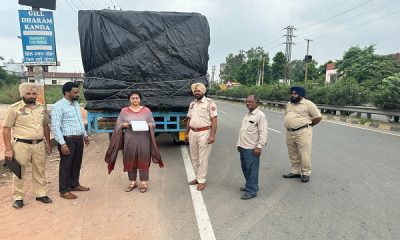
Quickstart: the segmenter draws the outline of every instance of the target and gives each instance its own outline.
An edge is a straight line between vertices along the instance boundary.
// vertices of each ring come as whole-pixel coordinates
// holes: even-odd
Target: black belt
[[[65,140],[66,139],[79,139],[83,138],[83,135],[66,135],[68,136],[63,136]]]
[[[301,127],[293,129],[288,128],[287,130],[293,132],[293,131],[297,131],[301,129],[309,127],[311,125],[306,124],[308,125],[305,125]]]
[[[27,139],[16,139],[17,142],[20,142],[30,144],[37,144],[41,142],[42,141],[44,140],[42,139],[35,140]]]

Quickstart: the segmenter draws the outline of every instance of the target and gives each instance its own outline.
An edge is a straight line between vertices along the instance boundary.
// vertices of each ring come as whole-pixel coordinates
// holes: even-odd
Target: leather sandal
[[[145,193],[147,190],[147,184],[142,184],[140,187],[140,191],[141,193]]]
[[[130,192],[131,191],[139,185],[135,182],[134,184],[130,184],[125,190],[126,192]]]

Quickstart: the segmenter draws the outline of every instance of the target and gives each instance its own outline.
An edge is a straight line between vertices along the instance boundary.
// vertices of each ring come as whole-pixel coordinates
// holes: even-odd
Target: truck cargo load
[[[191,92],[190,85],[195,82],[201,82],[208,86],[208,82],[206,77],[208,60],[208,47],[210,43],[210,36],[207,18],[198,13],[162,12],[137,11],[95,10],[80,10],[78,16],[79,34],[82,60],[86,78],[83,84],[87,110],[118,112],[129,103],[127,95],[134,89],[140,91],[143,96],[143,103],[153,111],[168,111],[185,112],[193,98]]]

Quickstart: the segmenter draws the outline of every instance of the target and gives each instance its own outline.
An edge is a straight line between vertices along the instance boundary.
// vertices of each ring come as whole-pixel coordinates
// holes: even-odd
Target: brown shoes
[[[75,199],[78,197],[70,192],[67,192],[62,194],[60,192],[60,197],[67,199]]]
[[[198,183],[197,188],[198,191],[201,191],[205,189],[205,183]]]
[[[198,184],[198,183],[197,179],[195,179],[193,180],[189,182],[188,181],[188,185],[194,185]]]
[[[125,192],[129,192],[136,188],[138,185],[135,181],[135,184],[130,184],[125,190]]]
[[[71,191],[88,191],[89,189],[90,188],[86,187],[80,185],[74,188],[71,188]]]
[[[196,180],[198,179],[195,179],[187,183],[190,185],[196,185],[197,183],[197,190],[200,191],[201,191],[205,189],[205,183],[200,183]]]

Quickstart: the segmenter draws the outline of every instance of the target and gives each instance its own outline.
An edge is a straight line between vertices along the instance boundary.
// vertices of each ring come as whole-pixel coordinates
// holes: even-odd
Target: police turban
[[[191,89],[193,93],[196,89],[200,90],[204,95],[206,92],[206,88],[204,84],[202,83],[195,83],[191,85]]]
[[[294,91],[300,96],[303,97],[305,97],[306,93],[306,90],[302,87],[296,86],[294,86],[290,88],[290,92],[291,94],[293,90]]]
[[[27,93],[32,90],[33,91],[37,93],[38,93],[39,89],[39,85],[38,85],[34,83],[23,83],[19,85],[19,92],[21,97],[22,97]]]

